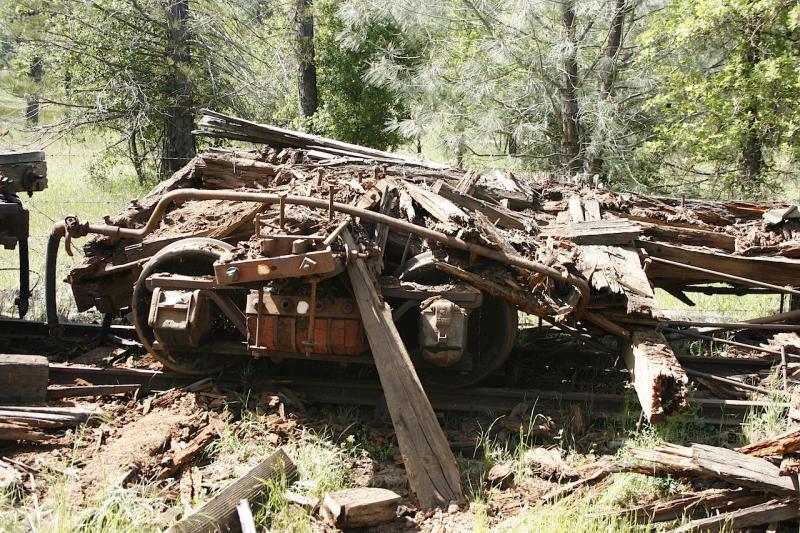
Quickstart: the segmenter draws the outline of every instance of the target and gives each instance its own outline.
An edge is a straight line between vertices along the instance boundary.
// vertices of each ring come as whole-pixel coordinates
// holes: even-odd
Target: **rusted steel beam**
[[[773,392],[764,388],[751,385],[739,381],[708,373],[691,369],[684,369],[686,374],[716,381],[743,389],[761,393],[767,395],[769,395]]]
[[[713,322],[691,321],[669,320],[644,319],[636,318],[609,313],[608,315],[613,317],[614,320],[624,323],[648,326],[660,326],[695,327],[707,327],[716,328],[720,330],[745,330],[747,329],[769,331],[781,331],[796,332],[800,331],[800,325],[794,324],[757,323],[749,322]]]
[[[679,335],[704,340],[735,346],[772,355],[781,356],[781,351],[777,350],[774,350],[732,340],[719,338],[708,335],[704,335],[690,330],[681,330],[673,328],[664,328],[665,331]],[[793,353],[787,356],[792,357]],[[800,357],[795,355],[794,357]]]

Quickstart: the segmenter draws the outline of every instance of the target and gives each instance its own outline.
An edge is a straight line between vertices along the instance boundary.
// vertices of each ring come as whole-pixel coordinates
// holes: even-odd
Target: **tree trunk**
[[[575,19],[574,0],[563,0],[562,7],[562,20],[564,36],[566,43],[566,52],[564,56],[562,65],[561,106],[562,137],[561,146],[561,164],[565,171],[572,176],[582,170],[582,163],[580,154],[579,125],[577,48],[575,40]]]
[[[764,164],[764,160],[762,148],[763,144],[759,127],[758,112],[759,114],[758,104],[756,98],[751,98],[746,108],[748,129],[742,142],[742,153],[743,167],[739,186],[744,193],[754,193],[760,180]],[[760,57],[758,46],[760,35],[758,28],[746,33],[751,36],[744,53],[743,59],[747,69],[747,78],[752,77]]]
[[[167,42],[167,56],[171,62],[171,66],[166,89],[169,98],[172,102],[165,118],[165,125],[162,161],[162,174],[167,177],[184,166],[195,154],[194,140],[191,133],[194,125],[193,108],[193,87],[188,75],[191,63],[188,28],[189,12],[189,0],[164,0],[167,18],[166,34]]]
[[[29,69],[29,76],[36,86],[34,93],[28,95],[27,99],[26,114],[26,119],[29,125],[35,126],[39,124],[39,106],[38,86],[41,82],[43,77],[43,65],[40,57],[34,57],[31,61]]]
[[[296,47],[298,63],[298,95],[299,113],[301,117],[306,118],[313,116],[318,106],[316,64],[315,66],[314,33],[313,0],[297,0],[295,17],[296,29]]]
[[[137,176],[138,183],[141,185],[145,183],[145,177],[143,165],[143,159],[139,153],[136,137],[136,132],[132,131],[129,136],[129,154]]]
[[[628,10],[627,0],[612,0],[613,13],[606,46],[604,52],[605,63],[600,73],[599,99],[601,103],[610,99],[612,95],[617,72],[617,57],[621,44],[624,26],[624,20]],[[591,174],[605,175],[603,167],[604,159],[601,145],[591,162]]]

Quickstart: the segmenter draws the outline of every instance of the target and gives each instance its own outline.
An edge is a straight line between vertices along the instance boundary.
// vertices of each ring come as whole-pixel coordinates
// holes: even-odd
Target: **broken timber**
[[[352,255],[348,259],[347,269],[382,386],[401,452],[404,458],[410,484],[423,508],[446,506],[451,502],[459,502],[463,500],[460,476],[455,459],[415,370],[409,355],[392,319],[391,309],[381,298],[364,259]],[[340,235],[349,250],[357,251],[357,243],[346,228]]]
[[[632,338],[624,353],[625,362],[632,375],[632,381],[645,416],[649,422],[657,421],[672,412],[679,411],[687,406],[688,378],[662,333],[655,330],[636,328],[632,330]]]
[[[283,479],[289,481],[293,480],[296,474],[296,467],[283,450],[279,449],[264,461],[260,463],[242,477],[224,489],[196,512],[174,524],[167,533],[199,533],[223,531],[238,531],[240,526],[237,511],[237,506],[241,500],[255,501],[261,498],[266,490],[265,482],[269,480],[276,481]]]

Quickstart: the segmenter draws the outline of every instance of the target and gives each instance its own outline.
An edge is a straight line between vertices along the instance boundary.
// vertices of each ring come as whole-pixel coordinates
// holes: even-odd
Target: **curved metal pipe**
[[[59,321],[57,312],[56,291],[56,280],[57,258],[58,252],[63,234],[59,234],[56,230],[56,226],[65,224],[59,221],[54,227],[48,240],[46,254],[45,277],[45,296],[47,324],[51,329],[59,326]]]
[[[589,301],[590,289],[588,283],[581,278],[520,256],[507,253],[476,244],[390,216],[349,205],[337,202],[330,203],[328,199],[321,199],[303,196],[287,195],[283,201],[288,204],[320,209],[329,209],[373,222],[378,223],[437,242],[447,247],[460,250],[557,279],[574,286],[582,297],[575,309],[576,319],[581,316]],[[177,189],[164,194],[156,205],[147,222],[143,227],[138,229],[122,228],[117,226],[88,224],[83,226],[91,233],[136,240],[141,240],[155,230],[170,204],[182,200],[219,200],[249,202],[268,204],[279,204],[282,197],[277,194],[242,191],[186,189]],[[59,222],[53,228],[53,235],[65,235],[67,231],[65,222]]]

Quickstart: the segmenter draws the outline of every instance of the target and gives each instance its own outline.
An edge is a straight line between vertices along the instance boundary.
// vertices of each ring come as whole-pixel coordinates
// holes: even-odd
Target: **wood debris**
[[[324,499],[320,509],[321,514],[329,524],[341,529],[359,528],[376,526],[382,523],[390,521],[395,518],[397,505],[400,500],[400,496],[389,490],[381,488],[368,488],[364,487],[344,490],[328,493]]]

